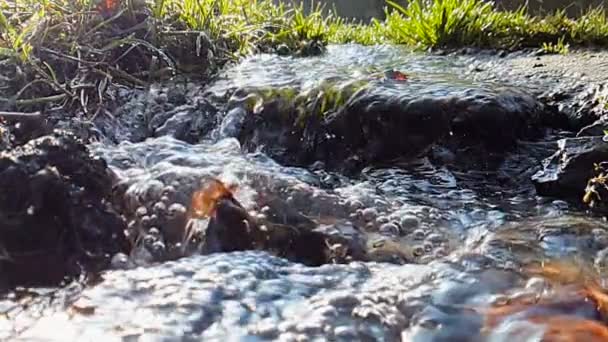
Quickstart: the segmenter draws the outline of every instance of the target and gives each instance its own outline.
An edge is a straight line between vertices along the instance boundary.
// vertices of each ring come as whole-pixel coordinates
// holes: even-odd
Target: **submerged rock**
[[[558,151],[552,156],[544,161],[544,168],[535,174],[532,178],[539,195],[546,196],[552,196],[564,198],[571,198],[582,199],[585,192],[585,187],[589,179],[594,176],[594,164],[599,163],[608,159],[608,144],[600,137],[582,137],[578,138],[567,138],[558,141]]]
[[[124,234],[125,225],[122,219],[111,207],[108,201],[113,181],[106,164],[103,160],[91,157],[83,144],[70,135],[57,131],[53,134],[34,139],[22,146],[0,153],[0,187],[3,191],[0,197],[0,246],[4,252],[4,257],[0,259],[0,268],[3,276],[11,285],[59,283],[67,276],[74,276],[83,271],[94,271],[107,266],[113,254],[127,250]]]
[[[195,193],[193,197],[193,211],[202,214],[211,216],[204,232],[203,242],[207,245],[202,248],[208,252],[228,252],[252,250],[264,250],[269,251],[278,256],[308,265],[317,266],[334,262],[343,262],[354,259],[365,260],[365,241],[353,226],[347,227],[342,224],[326,225],[317,228],[318,224],[276,199],[268,203],[265,220],[255,219],[247,211],[221,182],[214,180],[201,192]]]

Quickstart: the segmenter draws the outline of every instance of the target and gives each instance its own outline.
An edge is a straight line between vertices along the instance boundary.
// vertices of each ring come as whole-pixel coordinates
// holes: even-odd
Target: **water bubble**
[[[161,202],[158,202],[154,204],[153,208],[153,212],[160,217],[165,215],[167,209],[165,203]]]
[[[385,223],[380,226],[379,231],[380,233],[393,236],[399,236],[400,234],[400,230],[398,226],[396,224],[392,223]]]
[[[368,222],[371,221],[372,221],[377,217],[378,213],[376,209],[374,208],[366,208],[361,211],[361,215],[364,220]]]
[[[175,194],[176,192],[176,188],[174,186],[170,185],[168,186],[167,186],[163,189],[162,194],[164,196],[171,196]]]
[[[376,220],[377,224],[381,225],[389,222],[389,218],[385,216],[379,216]]]
[[[152,244],[158,240],[158,236],[157,236],[150,234],[146,234],[143,239],[143,241],[144,245],[149,246],[153,245]]]
[[[425,230],[421,229],[417,229],[413,232],[412,233],[412,238],[415,240],[422,240],[426,237],[427,233]]]
[[[339,326],[334,329],[334,333],[335,337],[345,339],[349,339],[356,338],[357,334],[355,329],[351,326]]]
[[[146,216],[148,215],[141,217],[140,222],[143,228],[144,227],[148,227],[150,226],[152,221],[150,216]]]
[[[146,207],[145,206],[141,206],[137,208],[135,214],[136,217],[141,218],[146,215],[147,215],[148,212]]]
[[[126,254],[122,253],[116,253],[112,258],[111,263],[111,267],[115,269],[126,269],[130,268],[131,264],[129,258]]]
[[[159,254],[165,251],[165,244],[161,241],[156,241],[151,245],[151,249],[154,253]]]
[[[160,237],[160,230],[156,227],[152,227],[148,230],[148,234],[149,234],[156,237],[156,238]]]
[[[412,252],[414,256],[419,257],[425,254],[425,250],[424,246],[418,245],[413,247]]]
[[[181,216],[186,214],[187,210],[185,206],[179,203],[174,203],[169,206],[168,211],[169,215],[173,216],[171,217],[176,217]]]
[[[407,231],[412,230],[418,227],[419,225],[419,221],[417,217],[410,215],[402,217],[400,222],[402,229],[406,230]]]
[[[435,258],[439,258],[447,256],[447,252],[445,248],[441,247],[438,247],[434,252],[434,256]]]
[[[426,241],[434,245],[439,245],[446,240],[441,234],[436,233],[432,233],[431,235],[430,233],[426,239]]]

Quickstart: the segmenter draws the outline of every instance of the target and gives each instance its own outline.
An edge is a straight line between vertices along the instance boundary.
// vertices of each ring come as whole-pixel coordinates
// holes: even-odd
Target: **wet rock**
[[[606,128],[608,130],[608,116],[604,116],[589,125],[584,127],[577,133],[577,137],[596,136],[604,136]]]
[[[284,163],[295,165],[308,165],[321,160],[329,169],[356,170],[370,163],[386,161],[396,158],[413,158],[427,153],[431,147],[441,144],[458,149],[464,147],[482,145],[489,150],[501,152],[511,149],[517,139],[541,136],[544,122],[548,120],[545,107],[534,98],[522,92],[508,88],[489,91],[478,89],[455,91],[444,97],[434,93],[427,96],[416,96],[411,92],[394,92],[373,85],[354,92],[342,107],[319,114],[321,100],[311,99],[304,113],[294,106],[288,94],[267,100],[256,115],[247,115],[239,139],[247,150],[260,149]]]
[[[583,89],[580,89],[574,93],[571,103],[562,107],[561,111],[567,114],[574,128],[579,128],[584,127],[592,124],[607,114],[608,111],[605,105],[608,94],[608,88],[602,84],[592,84],[587,86]]]
[[[558,151],[552,156],[543,162],[544,168],[533,176],[532,179],[539,195],[581,200],[585,192],[585,187],[589,179],[594,176],[594,164],[599,163],[608,159],[608,144],[603,141],[601,137],[582,137],[580,138],[571,138],[563,139],[558,142]]]
[[[236,107],[228,112],[222,121],[219,130],[219,138],[237,137],[243,128],[243,124],[247,115],[248,114],[246,110],[240,107]]]
[[[82,143],[67,133],[55,132],[54,134],[35,139],[20,147],[0,153],[0,186],[3,190],[0,196],[0,243],[9,258],[0,260],[4,275],[13,285],[59,283],[65,276],[74,276],[83,271],[96,271],[108,266],[111,256],[128,249],[124,233],[125,223],[109,204],[113,181],[113,177],[103,160],[91,157]]]
[[[180,106],[166,112],[157,114],[151,119],[150,126],[153,136],[159,136],[170,135],[177,139],[191,143],[196,142],[212,130],[215,124],[215,115],[217,111],[210,103],[199,98],[194,104],[188,104]]]
[[[227,252],[251,250],[267,250],[279,256],[308,265],[317,266],[328,263],[348,261],[355,257],[360,260],[364,258],[364,250],[365,240],[351,228],[336,226],[330,226],[318,227],[314,222],[295,211],[289,210],[289,206],[276,200],[272,201],[272,206],[263,207],[265,214],[263,219],[257,219],[251,216],[243,206],[230,194],[226,193],[215,205],[215,210],[205,230],[205,239],[207,244],[213,244],[218,251]]]

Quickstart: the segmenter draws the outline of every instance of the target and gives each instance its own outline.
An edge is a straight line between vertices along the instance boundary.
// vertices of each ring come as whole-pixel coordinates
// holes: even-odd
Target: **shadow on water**
[[[132,261],[115,263],[116,269],[104,273],[102,283],[85,289],[77,300],[56,300],[67,304],[42,305],[46,310],[9,311],[17,305],[13,298],[0,303],[8,315],[0,314],[0,339],[62,341],[101,338],[108,340],[160,339],[165,340],[332,340],[473,341],[534,340],[568,334],[570,340],[599,340],[608,333],[596,323],[606,318],[600,304],[605,300],[590,284],[601,284],[608,251],[608,225],[602,220],[587,216],[567,203],[537,196],[529,177],[541,167],[540,161],[553,153],[559,131],[551,131],[541,139],[520,139],[498,158],[479,158],[436,144],[417,158],[387,160],[364,167],[359,173],[347,175],[308,165],[283,165],[265,153],[263,147],[246,150],[236,137],[214,140],[212,132],[193,145],[165,135],[138,142],[94,143],[89,146],[94,153],[106,159],[121,181],[123,210],[147,218],[145,230],[168,237],[182,226],[168,216],[168,208],[184,212],[201,181],[215,177],[239,185],[234,197],[254,216],[264,219],[266,203],[281,203],[316,224],[345,232],[347,227],[358,226],[373,261],[308,267],[258,251],[201,254],[157,264],[149,251],[133,257],[147,266],[125,266]],[[236,89],[295,87],[301,92],[329,79],[340,84],[393,69],[407,73],[410,82],[375,84],[377,92],[429,97],[454,96],[484,97],[505,86],[468,80],[462,71],[469,66],[465,57],[420,56],[395,47],[330,46],[326,56],[297,59],[265,55],[251,57],[223,73],[208,89],[191,90],[199,95],[212,93],[219,109]],[[529,270],[555,261],[564,263],[537,273]],[[577,267],[565,266],[568,259]]]

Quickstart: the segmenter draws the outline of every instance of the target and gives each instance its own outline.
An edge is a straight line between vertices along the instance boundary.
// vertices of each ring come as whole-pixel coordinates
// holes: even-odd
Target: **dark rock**
[[[572,198],[580,201],[583,197],[587,181],[594,176],[594,164],[599,163],[608,159],[608,143],[604,142],[601,137],[581,137],[579,138],[569,138],[558,141],[558,151],[552,156],[543,162],[544,166],[543,170],[536,173],[532,178],[538,193],[544,196],[551,196],[563,198]]]
[[[211,104],[203,100],[201,100],[194,104],[179,106],[169,111],[155,115],[150,122],[151,130],[154,136],[164,136],[169,135],[175,138],[186,142],[193,143],[197,142],[202,137],[212,130],[215,124],[215,114],[217,111]]]
[[[582,83],[572,87],[568,86],[555,102],[560,104],[560,112],[563,112],[569,119],[572,129],[577,130],[581,129],[586,126],[590,125],[600,119],[608,113],[605,103],[608,93],[608,88],[601,84],[586,84]],[[552,100],[547,102],[551,104]]]
[[[248,250],[260,248],[264,244],[264,239],[262,231],[257,223],[234,197],[230,196],[219,200],[216,205],[216,211],[210,220],[206,232],[206,237],[218,241],[222,251],[227,252]]]
[[[608,129],[608,117],[604,116],[591,124],[582,128],[577,134],[577,137],[596,136],[604,136],[604,131]]]
[[[238,137],[243,127],[246,117],[248,113],[244,108],[240,107],[236,107],[229,111],[223,119],[219,128],[219,138]]]
[[[267,219],[262,220],[254,219],[233,196],[229,195],[217,201],[216,210],[212,216],[205,231],[206,246],[204,250],[208,252],[217,251],[228,252],[258,249],[268,251],[278,256],[308,265],[315,266],[333,262],[343,262],[354,259],[365,260],[365,237],[352,225],[344,224],[328,225],[317,227],[316,223],[288,206],[277,199],[269,202],[271,206],[267,206],[265,212]]]
[[[502,152],[510,150],[518,139],[540,137],[546,125],[555,123],[555,116],[532,96],[512,89],[473,89],[442,96],[433,91],[429,93],[408,91],[401,94],[371,87],[354,92],[345,104],[336,110],[321,114],[316,100],[311,100],[304,112],[295,108],[288,98],[275,98],[267,101],[259,113],[246,116],[238,137],[245,149],[252,151],[261,149],[283,163],[294,165],[309,165],[318,161],[325,163],[329,169],[356,170],[370,163],[382,162],[396,158],[414,158],[427,153],[432,146],[441,145],[455,148],[482,145],[486,151]]]
[[[125,223],[117,213],[110,207],[109,200],[113,182],[113,177],[103,160],[91,157],[83,144],[70,135],[57,131],[52,135],[44,136],[12,150],[0,152],[0,186],[3,190],[0,196],[0,244],[5,250],[9,260],[0,260],[4,277],[13,285],[29,284],[33,285],[58,283],[66,277],[78,275],[82,270],[94,272],[108,266],[114,254],[126,251],[128,247],[124,234]]]
[[[276,51],[277,54],[282,56],[286,56],[291,54],[291,51],[288,45],[284,44],[281,44],[277,46]]]

